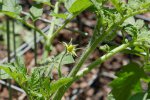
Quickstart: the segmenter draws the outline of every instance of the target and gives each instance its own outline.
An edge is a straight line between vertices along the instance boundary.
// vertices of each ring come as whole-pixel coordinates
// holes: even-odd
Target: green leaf
[[[73,78],[62,78],[58,80],[51,83],[50,89],[51,93],[53,93],[57,91],[61,86],[63,86],[73,80],[71,79]]]
[[[30,95],[31,93],[34,98],[36,97],[37,98],[45,98],[47,100],[48,98],[48,96],[49,98],[51,94],[50,93],[50,78],[41,76],[40,74],[41,70],[37,69],[34,69],[31,74],[32,75],[28,76],[27,82],[23,85],[24,89],[25,87],[27,91]]]
[[[22,10],[22,8],[19,4],[18,6],[18,0],[3,0],[3,4],[2,9],[4,11],[12,12],[16,14],[20,14]]]
[[[134,25],[135,23],[135,18],[134,17],[130,17],[128,18],[124,21],[123,26],[125,26],[129,24]]]
[[[139,29],[141,29],[144,25],[145,24],[143,20],[138,19],[135,23],[134,25]]]
[[[30,12],[32,17],[30,17],[34,20],[35,20],[40,17],[42,16],[43,12],[43,8],[40,7],[40,5],[36,5],[34,6],[33,6],[30,8]]]
[[[123,67],[121,71],[117,73],[118,78],[112,81],[110,85],[111,85],[112,89],[112,93],[115,99],[118,100],[128,100],[129,96],[130,98],[131,93],[133,90],[135,86],[135,84],[137,84],[139,82],[140,78],[146,77],[146,76],[142,67],[141,68],[138,64],[134,63],[131,63]]]
[[[70,13],[76,13],[84,11],[86,9],[92,5],[92,3],[88,0],[66,0],[65,5],[65,6]]]
[[[143,48],[144,46],[149,48],[150,46],[150,31],[146,31],[146,29],[144,32],[144,30],[140,32],[137,36],[137,43],[138,41],[139,45],[143,45]]]

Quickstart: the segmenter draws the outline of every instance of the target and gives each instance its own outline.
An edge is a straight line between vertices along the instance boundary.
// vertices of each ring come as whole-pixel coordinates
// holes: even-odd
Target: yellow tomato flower
[[[76,50],[76,46],[78,45],[73,45],[71,42],[68,44],[64,42],[63,42],[66,48],[67,52],[68,53],[74,56],[77,56],[76,51],[75,53]]]

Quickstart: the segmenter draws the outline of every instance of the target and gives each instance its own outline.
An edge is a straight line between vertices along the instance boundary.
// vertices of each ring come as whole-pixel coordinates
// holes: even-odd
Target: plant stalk
[[[113,29],[119,25],[121,25],[124,21],[125,20],[130,17],[138,14],[147,12],[150,10],[146,9],[142,9],[142,10],[137,11],[131,14],[126,16],[123,18],[117,23],[116,23],[102,34],[102,36],[95,40],[92,45],[88,45],[86,50],[85,52],[81,57],[76,65],[73,69],[68,76],[69,77],[74,77],[74,79],[77,73],[80,69],[82,66],[84,62],[92,51],[96,48],[99,43],[102,42],[109,33]],[[61,100],[61,98],[66,91],[74,81],[71,82],[67,84],[70,84],[67,86],[63,86],[60,88],[59,89],[54,95],[54,97],[53,95],[54,100]],[[84,74],[80,75],[80,77],[84,75],[90,71],[93,67],[92,66],[97,64],[97,60],[96,62],[93,62],[92,65],[88,66],[90,68],[86,71],[82,73]],[[109,56],[110,56],[116,53],[111,53],[113,54],[109,54],[106,56],[101,57],[104,58],[100,60],[104,61],[107,57],[108,60]],[[123,45],[123,47],[125,47],[128,45]],[[124,49],[122,48],[118,47],[121,49]]]

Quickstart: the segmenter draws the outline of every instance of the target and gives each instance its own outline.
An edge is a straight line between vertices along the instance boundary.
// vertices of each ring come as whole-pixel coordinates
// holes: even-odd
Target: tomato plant
[[[57,0],[53,6],[49,0],[33,0],[37,3],[31,7],[29,12],[27,14],[28,18],[32,19],[33,23],[35,23],[42,16],[43,12],[43,5],[47,5],[53,8],[53,12],[49,15],[52,16],[52,23],[50,24],[50,28],[47,34],[43,33],[40,29],[35,26],[35,24],[31,24],[24,20],[21,15],[22,9],[17,0],[3,0],[1,12],[10,17],[17,20],[26,25],[42,36],[44,37],[45,49],[44,59],[48,58],[48,54],[52,49],[52,42],[62,29],[66,27],[66,25],[82,12],[86,10],[91,12],[95,14],[96,16],[97,23],[94,29],[94,31],[87,46],[80,57],[76,55],[76,45],[70,43],[68,44],[64,42],[65,50],[61,53],[53,58],[48,59],[49,64],[39,67],[35,67],[29,75],[23,63],[18,60],[13,64],[8,64],[0,65],[0,69],[4,70],[8,75],[12,78],[24,89],[28,96],[32,100],[50,100],[48,99],[57,100],[61,100],[62,97],[71,84],[82,77],[88,73],[94,68],[100,65],[108,59],[118,53],[127,53],[139,56],[144,58],[144,62],[137,63],[133,62],[129,62],[129,64],[123,66],[121,70],[116,74],[117,78],[113,80],[110,84],[112,90],[108,97],[109,100],[138,100],[135,98],[142,98],[139,100],[147,100],[150,96],[149,92],[149,88],[145,91],[141,89],[139,90],[135,89],[138,87],[141,87],[141,80],[145,82],[149,85],[150,80],[148,74],[146,74],[149,70],[150,65],[149,60],[150,34],[148,26],[141,20],[137,20],[133,17],[136,15],[146,13],[150,11],[150,0],[130,0],[126,1],[120,0]],[[81,71],[81,68],[86,60],[93,51],[101,45],[101,49],[105,50],[107,52],[105,54],[94,61]],[[110,42],[114,40],[118,32],[120,32],[122,37],[123,37],[122,44],[112,47],[108,44],[102,47],[101,44],[106,41]],[[64,64],[69,64],[71,63],[75,63],[75,65],[68,75],[64,76],[61,70]],[[59,76],[59,80],[51,80],[51,73],[54,67],[57,68]],[[66,13],[59,13],[59,7],[63,4],[65,9],[67,10]],[[57,27],[56,22],[60,19],[64,20],[63,24]],[[80,59],[77,60],[79,61],[75,61],[73,56]],[[130,39],[126,38],[127,34],[132,38]],[[108,3],[112,6],[107,6]]]

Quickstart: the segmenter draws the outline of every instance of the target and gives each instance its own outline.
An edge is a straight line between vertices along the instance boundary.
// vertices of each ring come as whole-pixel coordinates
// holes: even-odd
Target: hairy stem
[[[126,48],[129,44],[125,45],[127,44],[124,44],[120,46],[113,51],[115,51],[114,53],[110,52],[110,53],[103,56],[99,59],[88,66],[89,68],[89,69],[84,71],[81,75],[78,76],[78,78],[77,77],[76,75],[82,66],[84,62],[90,54],[97,46],[97,45],[104,40],[107,35],[112,29],[117,28],[117,26],[122,24],[124,21],[125,20],[130,17],[141,13],[145,13],[149,11],[149,9],[142,9],[138,11],[136,11],[133,13],[129,15],[127,15],[123,18],[117,23],[116,23],[102,34],[102,36],[98,38],[94,41],[92,45],[88,45],[86,50],[84,54],[81,57],[78,62],[69,75],[69,77],[73,77],[75,78],[73,79],[78,79],[86,74],[87,73],[94,68],[96,68],[92,66],[97,66],[95,65],[100,64],[98,62],[102,63],[103,62],[108,59],[108,58],[112,56],[118,52]],[[52,100],[61,100],[61,99],[65,92],[75,80],[71,81],[73,82],[68,83],[68,85],[67,86],[63,86],[59,88],[57,92],[56,92],[53,97],[54,99]]]

